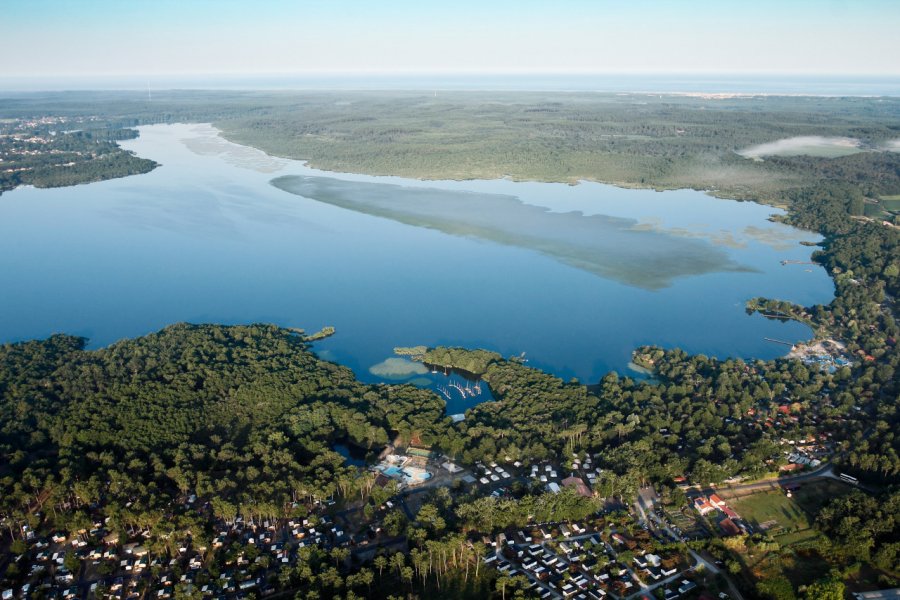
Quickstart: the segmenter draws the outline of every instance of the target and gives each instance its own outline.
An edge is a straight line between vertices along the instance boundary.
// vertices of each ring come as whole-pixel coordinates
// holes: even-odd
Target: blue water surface
[[[799,244],[800,240],[818,241],[818,236],[766,220],[776,210],[752,203],[716,199],[695,191],[656,192],[585,183],[575,186],[504,181],[420,182],[397,178],[326,173],[223,141],[209,125],[162,125],[141,128],[141,138],[122,144],[163,165],[149,174],[61,189],[22,188],[0,196],[0,342],[11,342],[63,332],[87,337],[94,349],[180,321],[227,323],[269,322],[313,331],[330,324],[338,334],[314,345],[320,356],[349,366],[365,381],[382,381],[368,369],[391,355],[395,346],[454,345],[489,348],[508,356],[525,352],[530,365],[593,383],[609,370],[627,373],[631,351],[640,344],[655,344],[709,355],[768,358],[783,355],[788,347],[764,340],[768,337],[792,342],[812,337],[807,326],[746,315],[744,305],[750,297],[767,296],[809,305],[831,301],[834,286],[824,270],[814,265],[781,265],[782,260],[808,261],[812,249]],[[293,174],[511,195],[526,203],[561,212],[573,211],[633,219],[636,226],[696,240],[748,269],[679,277],[661,289],[647,289],[600,276],[531,249],[468,236],[459,236],[348,210],[281,191],[268,183],[275,177]],[[410,374],[408,379],[426,388],[452,381],[442,374]],[[461,412],[467,405],[459,399],[451,412]]]

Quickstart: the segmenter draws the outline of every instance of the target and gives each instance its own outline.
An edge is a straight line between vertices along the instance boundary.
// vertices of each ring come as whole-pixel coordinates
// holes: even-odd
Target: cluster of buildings
[[[184,593],[192,592],[210,600],[253,593],[260,597],[276,591],[267,581],[283,565],[296,563],[299,550],[305,546],[316,545],[327,550],[336,547],[349,547],[358,543],[327,515],[305,519],[252,522],[238,516],[233,522],[216,520],[217,534],[208,544],[193,540],[189,533],[179,540],[170,539],[168,556],[147,549],[152,532],[137,530],[124,541],[116,532],[108,530],[108,518],[96,517],[90,528],[70,533],[56,532],[47,537],[40,537],[26,527],[22,533],[27,550],[15,560],[26,583],[2,590],[4,600],[14,600],[38,597],[56,600],[78,600],[86,597],[98,600],[168,600]],[[209,553],[213,548],[220,551],[215,576],[210,572]],[[209,507],[204,505],[198,512],[208,513]]]
[[[480,484],[487,485],[499,482],[503,480],[507,480],[511,478],[511,474],[504,467],[500,466],[495,462],[491,462],[487,466],[481,463],[476,463],[476,471],[483,473],[478,480]]]
[[[397,481],[400,489],[421,485],[433,477],[433,473],[426,467],[433,454],[429,450],[411,447],[407,449],[406,453],[396,453],[386,454],[378,464],[373,468],[377,472],[376,485],[384,486],[391,480]],[[450,467],[444,467],[449,471]],[[451,466],[457,469],[456,465]]]
[[[717,494],[714,493],[708,496],[702,495],[698,496],[693,499],[693,506],[701,516],[706,516],[712,519],[717,517],[717,524],[722,533],[727,536],[737,535],[748,532],[746,526],[738,513],[729,507]]]
[[[853,364],[851,360],[842,354],[835,355],[825,353],[821,354],[809,354],[802,357],[801,360],[805,365],[815,366],[828,372],[833,374],[839,367],[850,366]]]
[[[780,467],[780,471],[787,472],[801,470],[807,468],[815,469],[822,465],[823,461],[827,459],[831,453],[828,442],[819,441],[815,436],[811,436],[805,440],[798,441],[792,439],[788,440],[784,439],[781,440],[782,445],[790,446],[789,450],[783,451],[787,459],[787,464]]]
[[[496,540],[485,540],[493,547],[484,561],[509,575],[524,575],[529,581],[532,592],[543,598],[571,598],[577,600],[595,600],[627,597],[641,590],[649,592],[658,587],[665,587],[666,598],[676,598],[696,586],[688,580],[675,582],[688,568],[685,557],[676,553],[663,557],[652,553],[652,542],[646,531],[632,537],[621,533],[606,534],[579,522],[546,524],[499,534]]]
[[[582,457],[573,453],[571,463],[571,468],[567,470],[570,476],[559,479],[559,468],[555,465],[548,463],[544,463],[537,465],[531,465],[530,477],[533,481],[545,484],[549,491],[557,493],[564,487],[572,487],[579,495],[590,498],[593,494],[589,485],[593,485],[602,472],[600,468],[593,465],[591,456],[586,454]]]

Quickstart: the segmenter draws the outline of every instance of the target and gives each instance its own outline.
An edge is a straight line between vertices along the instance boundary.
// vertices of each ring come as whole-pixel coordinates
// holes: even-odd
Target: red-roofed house
[[[738,513],[737,513],[732,509],[730,507],[724,506],[722,510],[726,516],[730,519],[740,519],[740,517]]]
[[[740,528],[729,518],[725,518],[719,523],[719,527],[721,528],[724,534],[729,536],[734,535],[739,535],[741,532]]]
[[[726,504],[715,492],[709,496],[709,500],[710,504],[711,504],[717,508],[723,508]]]

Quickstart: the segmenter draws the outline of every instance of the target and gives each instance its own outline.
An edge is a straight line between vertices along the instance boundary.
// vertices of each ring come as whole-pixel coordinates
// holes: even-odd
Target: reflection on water
[[[363,213],[392,219],[403,223],[537,251],[564,263],[619,282],[647,289],[657,289],[669,286],[674,279],[685,276],[728,271],[753,271],[749,267],[738,264],[721,249],[713,245],[653,228],[638,228],[636,220],[604,215],[585,215],[579,212],[551,212],[545,208],[526,204],[514,196],[377,183],[347,181],[334,178],[302,176],[283,176],[272,181],[274,186],[294,194]]]

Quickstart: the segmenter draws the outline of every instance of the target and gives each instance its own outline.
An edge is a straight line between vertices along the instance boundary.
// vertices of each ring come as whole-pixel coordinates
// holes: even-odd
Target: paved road
[[[744,484],[739,484],[730,486],[720,487],[718,489],[728,492],[735,492],[754,491],[770,489],[784,485],[822,478],[828,478],[842,481],[834,474],[832,465],[827,464],[814,471],[802,474],[761,480]]]
[[[795,484],[818,479],[830,479],[841,482],[848,486],[855,487],[870,492],[875,492],[872,488],[862,484],[853,484],[842,479],[835,473],[833,465],[827,464],[814,471],[797,475],[787,476],[756,481],[742,484],[723,486],[701,490],[708,493],[714,491],[729,493],[735,493],[761,491],[778,489],[786,485]]]

